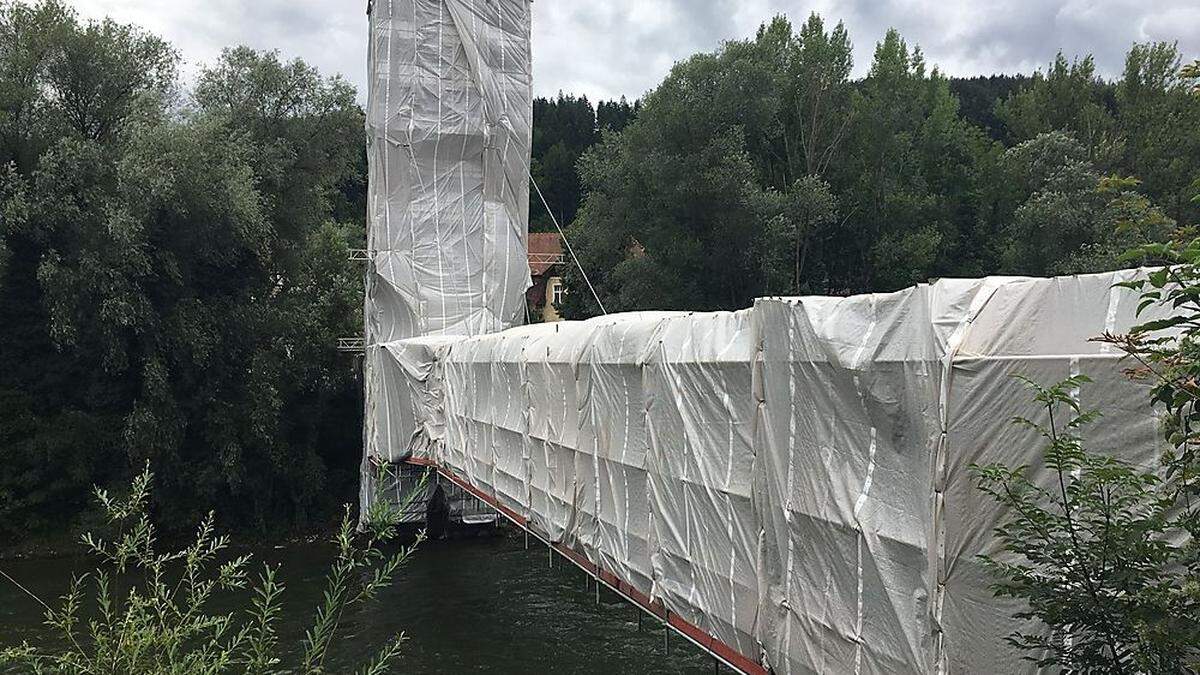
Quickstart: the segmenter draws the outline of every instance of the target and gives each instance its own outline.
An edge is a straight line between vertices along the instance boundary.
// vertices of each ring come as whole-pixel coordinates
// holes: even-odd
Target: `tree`
[[[1009,180],[1025,197],[1013,214],[1002,253],[1004,269],[1023,274],[1064,274],[1097,271],[1119,267],[1121,254],[1136,242],[1128,236],[1129,228],[1118,228],[1121,223],[1138,222],[1140,235],[1162,240],[1174,223],[1137,190],[1139,181],[1101,176],[1082,145],[1066,132],[1050,132],[1010,149],[1004,154]]]
[[[1124,150],[1120,170],[1141,180],[1143,190],[1175,220],[1186,222],[1193,221],[1200,213],[1192,202],[1192,182],[1200,177],[1200,136],[1194,132],[1200,125],[1200,100],[1190,94],[1185,73],[1181,69],[1181,58],[1175,44],[1159,42],[1134,45],[1127,54],[1124,73],[1116,85],[1117,117]]]
[[[635,118],[640,107],[640,102],[636,100],[631,104],[626,100],[625,96],[621,96],[619,100],[613,101],[600,101],[596,108],[596,127],[600,131],[620,132]]]
[[[69,9],[57,2],[42,2],[35,5],[7,2],[0,5],[0,123],[0,164],[14,163],[22,171],[29,171],[34,160],[48,142],[47,137],[55,133],[59,121],[52,111],[52,102],[47,82],[49,67],[64,33],[68,30],[73,18]]]
[[[977,161],[986,155],[988,143],[981,132],[968,126],[958,115],[957,105],[945,79],[935,70],[928,74],[921,50],[911,49],[894,29],[877,45],[871,69],[854,100],[854,124],[846,151],[831,182],[836,186],[848,221],[832,241],[827,261],[830,290],[854,292],[892,290],[948,272],[979,253],[966,237],[977,218],[974,197],[980,191]]]
[[[666,80],[644,100],[635,120],[618,135],[608,137],[585,155],[579,164],[586,196],[579,220],[568,235],[610,309],[664,307],[723,308],[743,306],[756,294],[800,287],[794,270],[807,267],[807,256],[825,223],[832,195],[826,185],[809,213],[784,213],[801,204],[822,180],[805,178],[808,166],[824,170],[836,153],[847,125],[837,108],[848,99],[849,42],[842,26],[829,33],[814,15],[798,37],[783,16],[763,25],[752,40],[727,42],[717,54],[700,54],[676,65]],[[770,241],[788,241],[790,274],[758,254]],[[570,317],[597,311],[585,294],[572,293],[564,309]],[[582,282],[570,271],[566,283],[577,289]],[[766,223],[775,218],[774,234]]]
[[[997,107],[997,114],[1007,127],[1010,141],[1015,144],[1032,139],[1040,134],[1055,131],[1071,132],[1088,150],[1088,158],[1104,169],[1109,168],[1121,152],[1112,112],[1112,89],[1097,78],[1093,59],[1090,55],[1070,62],[1060,51],[1046,72],[1036,72],[1027,86],[1004,99]]]
[[[791,46],[786,97],[788,109],[785,119],[790,121],[791,130],[784,140],[796,139],[803,162],[803,173],[810,176],[824,176],[846,137],[853,117],[847,114],[851,101],[850,72],[853,65],[852,46],[844,25],[839,22],[832,31],[827,31],[820,16],[813,12],[802,27],[797,40]]]
[[[109,196],[116,188],[115,158],[136,130],[163,118],[154,107],[165,105],[175,56],[164,43],[136,29],[105,22],[81,25],[71,11],[52,0],[29,6],[14,2],[0,5],[0,105],[1,158],[10,164],[0,172],[3,249],[10,253],[0,284],[0,336],[8,346],[0,354],[0,397],[7,403],[0,412],[10,464],[0,476],[4,529],[19,532],[34,524],[59,521],[83,506],[89,485],[119,476],[125,465],[116,445],[121,426],[118,402],[127,392],[100,367],[123,358],[116,333],[127,330],[139,310],[140,299],[127,282],[145,260],[135,243],[142,237],[126,210],[117,208]],[[51,338],[70,340],[76,325],[68,314],[67,287],[59,285],[63,259],[84,260],[96,294],[110,294],[107,303],[91,310],[112,319],[109,332],[85,335],[83,349],[62,352]],[[130,249],[118,249],[120,242],[134,244]],[[114,265],[118,268],[112,277],[104,273]]]
[[[362,223],[365,201],[359,193],[355,204],[344,206],[339,203],[352,198],[352,183],[361,178],[364,137],[364,114],[356,104],[354,88],[340,76],[323,77],[316,69],[298,59],[284,63],[277,52],[259,52],[243,46],[225,50],[216,64],[202,69],[193,96],[197,116],[216,120],[240,137],[270,219],[285,243],[321,226],[333,211],[353,213],[354,223]],[[285,246],[273,253],[289,254]]]
[[[836,222],[837,202],[826,182],[815,176],[807,176],[798,180],[784,193],[766,192],[765,199],[768,203],[761,207],[761,213],[767,219],[759,254],[763,262],[764,278],[763,286],[776,292],[798,295],[814,291],[807,283],[806,264],[813,240],[823,237],[827,228]]]
[[[964,78],[950,78],[949,83],[951,91],[959,101],[962,115],[970,124],[985,131],[991,140],[1002,141],[1009,137],[1009,133],[1004,123],[997,114],[997,102],[1009,97],[1013,92],[1028,86],[1029,77],[1019,74],[999,74]]]
[[[72,12],[49,0],[30,8],[5,4],[0,15],[2,30],[22,40],[0,55],[11,66],[0,72],[0,91],[11,93],[6,121],[36,110],[47,112],[39,124],[8,124],[20,157],[0,172],[1,251],[10,252],[0,280],[0,337],[12,346],[0,353],[0,429],[11,456],[0,478],[0,528],[16,533],[77,517],[85,507],[88,486],[118,480],[148,458],[167,468],[156,476],[160,513],[167,528],[196,520],[204,504],[223,503],[227,520],[238,525],[303,524],[337,506],[337,495],[355,484],[361,414],[352,366],[330,347],[358,327],[362,286],[347,254],[362,239],[363,119],[351,87],[298,61],[283,64],[275,54],[235,48],[200,74],[191,106],[173,113],[174,51],[136,28],[105,22],[81,23]]]
[[[603,132],[619,132],[637,115],[639,103],[629,104],[623,96],[619,101],[601,101],[593,108],[587,98],[560,93],[555,99],[535,98],[533,102],[533,135],[531,173],[553,213],[548,213],[536,191],[530,191],[530,230],[554,231],[553,220],[557,219],[563,228],[574,220],[582,199],[582,189],[577,165],[582,154],[600,140]]]
[[[743,304],[751,299],[759,278],[750,255],[750,244],[756,236],[754,171],[735,128],[714,134],[707,143],[695,148],[690,141],[682,147],[668,142],[679,120],[670,117],[676,110],[659,106],[653,96],[648,98],[638,118],[619,136],[608,137],[584,156],[580,168],[589,193],[578,219],[567,234],[608,311],[674,307],[707,308]],[[593,300],[583,292],[568,293],[563,310],[573,318],[599,312]],[[573,267],[565,275],[569,288],[583,289],[587,287]]]
[[[1134,362],[1128,376],[1150,382],[1150,404],[1159,408],[1167,448],[1152,471],[1137,470],[1109,457],[1086,452],[1082,429],[1099,414],[1079,409],[1074,393],[1088,378],[1076,376],[1049,388],[1030,383],[1048,419],[1045,423],[1019,418],[1015,421],[1036,430],[1046,442],[1043,471],[999,465],[974,467],[980,488],[1009,510],[995,531],[1006,555],[985,556],[982,561],[996,575],[995,593],[1023,600],[1029,608],[1016,616],[1041,622],[1006,638],[1031,661],[1073,672],[1193,672],[1200,664],[1200,558],[1196,544],[1200,529],[1200,389],[1196,385],[1200,362],[1197,338],[1200,333],[1200,241],[1188,227],[1159,242],[1147,229],[1162,226],[1160,216],[1135,199],[1124,211],[1117,227],[1145,242],[1127,252],[1125,258],[1161,266],[1115,286],[1139,293],[1138,316],[1149,310],[1154,314],[1122,335],[1107,333],[1093,339],[1116,347]]]
[[[1192,94],[1200,94],[1200,60],[1196,60],[1189,64],[1182,66],[1180,70],[1180,76],[1184,79],[1190,82],[1191,86],[1190,90]]]

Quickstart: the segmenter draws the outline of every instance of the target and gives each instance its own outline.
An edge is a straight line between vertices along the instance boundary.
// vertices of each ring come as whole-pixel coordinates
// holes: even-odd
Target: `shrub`
[[[26,644],[0,651],[0,665],[23,667],[38,673],[208,673],[241,672],[261,674],[284,672],[322,673],[345,612],[374,598],[392,579],[424,538],[420,532],[414,542],[389,554],[382,549],[397,533],[398,516],[405,504],[394,504],[383,498],[374,499],[357,532],[348,504],[335,537],[336,555],[327,574],[324,596],[305,635],[300,663],[286,668],[280,655],[277,627],[284,586],[278,579],[278,568],[264,564],[253,586],[249,580],[250,554],[229,558],[229,537],[216,534],[212,512],[200,522],[191,545],[165,553],[158,552],[155,528],[148,512],[152,475],[148,467],[135,479],[127,497],[116,497],[99,488],[94,491],[105,515],[118,532],[108,539],[85,533],[82,543],[97,562],[94,572],[74,577],[56,609],[8,578],[45,607],[47,622],[61,645],[56,648]],[[401,650],[403,632],[391,638],[359,672],[373,674],[385,672]],[[210,609],[215,593],[234,592],[243,609],[223,614]],[[93,618],[84,621],[85,595],[92,588]]]

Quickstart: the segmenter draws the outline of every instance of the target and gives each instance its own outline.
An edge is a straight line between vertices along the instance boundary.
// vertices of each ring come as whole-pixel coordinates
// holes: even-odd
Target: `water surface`
[[[410,638],[393,672],[400,673],[714,673],[714,660],[673,632],[665,654],[662,625],[647,615],[639,631],[639,610],[604,589],[597,605],[594,586],[585,587],[585,573],[558,556],[550,568],[546,547],[532,542],[526,551],[523,537],[509,529],[498,536],[425,542],[396,581],[374,605],[344,617],[338,649],[331,657],[330,672],[346,672],[375,653],[386,638],[402,631]],[[326,545],[302,544],[254,552],[256,559],[283,564],[279,575],[287,587],[281,631],[294,654],[320,595],[331,551]],[[0,646],[46,635],[39,606],[0,577]],[[83,569],[78,560],[0,561],[0,567],[45,599],[63,593],[73,570]]]

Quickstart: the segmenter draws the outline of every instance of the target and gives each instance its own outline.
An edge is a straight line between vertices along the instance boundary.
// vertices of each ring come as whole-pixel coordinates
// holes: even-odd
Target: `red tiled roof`
[[[544,274],[558,263],[563,253],[562,243],[560,237],[557,233],[546,233],[530,233],[528,243],[529,260],[531,275],[536,277]]]

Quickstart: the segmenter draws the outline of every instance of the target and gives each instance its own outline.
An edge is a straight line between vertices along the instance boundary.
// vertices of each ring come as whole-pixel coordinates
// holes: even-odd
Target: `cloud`
[[[723,41],[751,36],[759,24],[782,12],[798,25],[814,10],[832,24],[844,20],[855,46],[855,73],[867,72],[874,46],[890,26],[899,29],[910,44],[920,44],[929,62],[954,75],[1028,71],[1048,64],[1060,48],[1069,55],[1094,54],[1101,74],[1119,75],[1125,52],[1134,41],[1175,40],[1188,58],[1200,57],[1200,5],[1191,0],[1007,0],[1003,4],[978,0],[668,0],[535,0],[533,35],[535,90],[543,96],[562,91],[586,94],[594,100],[621,96],[638,97],[659,83],[675,62],[697,52],[715,50]],[[366,0],[118,0],[70,0],[86,18],[110,16],[119,21],[137,23],[175,43],[185,59],[183,71],[187,77],[217,58],[222,48],[243,43],[259,49],[277,49],[286,57],[299,56],[327,73],[340,73],[365,92]]]

